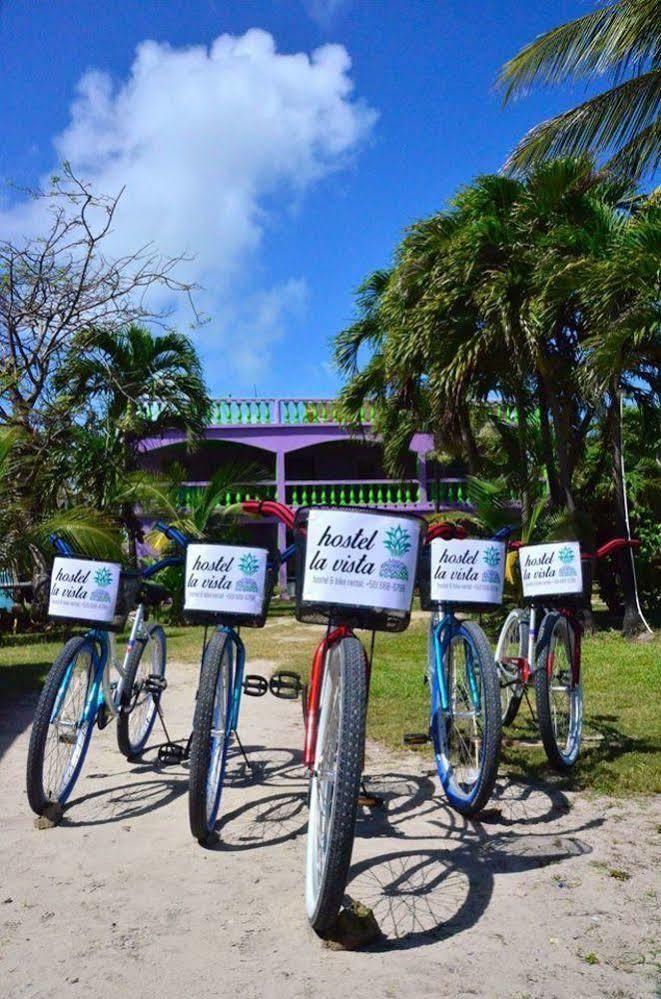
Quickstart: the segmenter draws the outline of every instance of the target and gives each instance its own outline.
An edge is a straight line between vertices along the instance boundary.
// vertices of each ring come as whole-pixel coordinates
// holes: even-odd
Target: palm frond
[[[583,103],[577,107],[539,124],[527,133],[505,163],[506,171],[522,172],[539,160],[553,156],[574,156],[629,144],[643,131],[653,125],[658,127],[658,116],[661,105],[661,70],[656,69],[625,82]],[[639,147],[639,159],[631,158],[637,177],[658,160],[658,154],[648,142]]]
[[[640,69],[659,58],[661,33],[661,17],[657,0],[619,0],[551,30],[525,47],[501,69],[497,83],[505,92],[504,98],[506,102],[514,96],[526,93],[533,83],[555,84],[563,81],[611,71],[617,80],[629,69]]]

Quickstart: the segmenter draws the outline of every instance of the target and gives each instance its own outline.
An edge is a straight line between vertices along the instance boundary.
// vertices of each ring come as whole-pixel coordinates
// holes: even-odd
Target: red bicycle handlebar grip
[[[241,503],[244,512],[259,515],[274,516],[291,529],[294,523],[294,513],[289,507],[276,501],[268,500],[248,500]]]
[[[425,541],[428,543],[439,537],[445,540],[458,539],[463,539],[467,537],[467,531],[463,526],[445,522],[429,525]]]
[[[614,538],[597,549],[596,554],[596,558],[602,558],[620,549],[628,547],[633,548],[640,547],[640,541],[636,539]]]

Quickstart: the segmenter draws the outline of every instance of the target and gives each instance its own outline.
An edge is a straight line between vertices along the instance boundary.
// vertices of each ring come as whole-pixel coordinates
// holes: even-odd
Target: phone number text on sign
[[[220,614],[224,613],[257,615],[261,612],[264,596],[267,561],[266,549],[226,545],[193,544],[188,546],[186,556],[185,611],[203,611]]]
[[[359,512],[311,509],[308,517],[303,598],[306,602],[381,608],[409,612],[415,580],[420,532],[418,526],[407,519]]]
[[[430,594],[433,602],[501,604],[504,583],[505,547],[502,542],[475,540],[445,540],[436,537],[431,543],[431,565]]]

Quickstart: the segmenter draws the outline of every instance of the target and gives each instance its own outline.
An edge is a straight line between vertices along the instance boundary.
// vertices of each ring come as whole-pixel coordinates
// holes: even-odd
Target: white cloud
[[[68,160],[77,174],[92,182],[97,192],[114,193],[125,187],[108,250],[120,254],[152,241],[160,252],[171,256],[186,251],[196,255],[183,274],[206,287],[199,304],[212,320],[201,336],[208,343],[216,329],[219,340],[228,337],[236,320],[242,331],[240,366],[247,371],[256,369],[250,348],[279,337],[284,317],[293,304],[300,309],[305,282],[295,278],[271,289],[255,287],[255,275],[273,207],[301,197],[308,187],[346,164],[369,133],[377,114],[353,95],[349,56],[342,45],[326,45],[311,53],[281,54],[270,34],[254,28],[241,37],[222,35],[209,47],[178,48],[148,40],[139,45],[127,80],[117,83],[106,73],[93,69],[81,78],[70,111],[70,123],[54,141],[58,160]],[[12,229],[34,226],[34,206],[18,205],[0,217]]]
[[[304,6],[309,16],[323,28],[328,28],[336,16],[342,11],[348,7],[351,0],[303,0]]]

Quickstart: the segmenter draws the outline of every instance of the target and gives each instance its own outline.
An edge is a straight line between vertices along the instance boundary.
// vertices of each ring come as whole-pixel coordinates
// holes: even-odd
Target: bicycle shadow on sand
[[[476,820],[468,820],[454,811],[436,794],[434,780],[387,773],[369,781],[369,791],[384,797],[384,808],[363,810],[358,818],[354,856],[365,852],[380,838],[401,840],[401,849],[394,849],[353,862],[347,884],[345,904],[358,901],[372,910],[383,936],[367,950],[387,951],[425,946],[469,929],[479,921],[491,902],[496,875],[537,870],[593,851],[580,834],[604,824],[600,817],[574,828],[548,828],[569,814],[571,806],[563,792],[554,787],[520,781],[499,782],[490,805]]]

